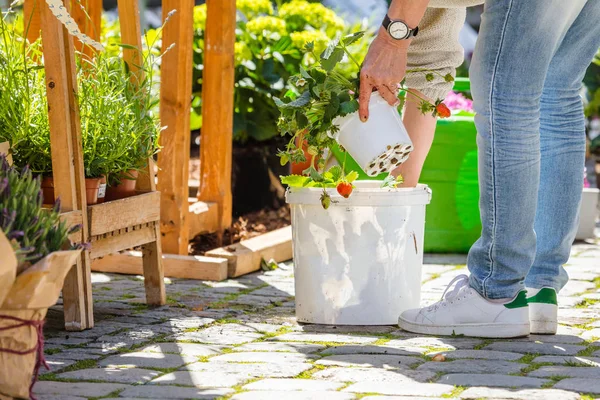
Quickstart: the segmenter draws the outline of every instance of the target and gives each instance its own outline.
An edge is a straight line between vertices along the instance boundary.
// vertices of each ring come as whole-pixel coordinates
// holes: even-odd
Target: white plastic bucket
[[[369,176],[375,176],[385,172],[390,172],[395,169],[406,160],[413,149],[413,145],[396,108],[391,106],[380,96],[378,92],[373,92],[369,107],[369,118],[366,123],[361,122],[358,112],[334,120],[334,124],[340,129],[337,135],[337,140]]]
[[[324,189],[310,188],[290,188],[287,193],[287,201],[291,206],[294,260],[296,314],[298,322],[338,325],[385,325],[396,324],[400,312],[420,306],[421,277],[426,204],[430,203],[431,191],[427,186],[421,185],[416,188],[380,189],[381,182],[363,181],[354,183],[357,187],[348,199],[339,196],[335,189],[327,189],[332,198],[332,204],[328,210],[323,209],[319,200]]]

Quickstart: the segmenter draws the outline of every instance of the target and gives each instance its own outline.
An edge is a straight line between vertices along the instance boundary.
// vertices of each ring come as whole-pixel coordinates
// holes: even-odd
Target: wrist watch
[[[419,29],[418,27],[411,29],[404,21],[400,20],[392,20],[387,14],[384,19],[382,24],[392,38],[396,40],[404,40],[412,38],[418,35]]]

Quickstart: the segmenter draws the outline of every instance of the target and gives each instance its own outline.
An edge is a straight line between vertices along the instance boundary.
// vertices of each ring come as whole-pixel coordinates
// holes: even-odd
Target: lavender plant
[[[53,209],[42,209],[43,196],[40,187],[40,177],[34,178],[30,169],[26,167],[20,171],[16,168],[8,165],[5,155],[0,155],[0,228],[12,243],[18,260],[18,271],[21,272],[29,266],[34,264],[49,254],[62,248],[67,240],[68,235],[76,231],[79,227],[69,229],[64,222],[60,222],[60,201],[56,202]]]

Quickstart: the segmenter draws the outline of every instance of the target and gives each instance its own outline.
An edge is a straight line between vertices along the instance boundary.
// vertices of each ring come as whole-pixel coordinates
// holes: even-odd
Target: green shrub
[[[310,56],[305,56],[302,50],[308,42],[313,42],[318,52],[322,51],[331,39],[338,35],[363,30],[361,26],[349,26],[333,11],[318,3],[312,3],[302,0],[293,0],[275,8],[269,0],[239,0],[237,4],[238,12],[235,51],[234,132],[234,139],[242,142],[251,139],[262,142],[278,135],[277,124],[279,113],[273,98],[282,96],[289,90],[288,79],[300,71],[300,65],[308,66],[316,61]],[[201,128],[202,85],[204,35],[206,20],[206,5],[195,7],[194,14],[195,33],[194,42],[193,111],[192,120],[192,129]],[[372,35],[368,35],[352,46],[355,54],[365,54]],[[348,78],[355,77],[359,69],[350,62],[344,62],[339,70]]]

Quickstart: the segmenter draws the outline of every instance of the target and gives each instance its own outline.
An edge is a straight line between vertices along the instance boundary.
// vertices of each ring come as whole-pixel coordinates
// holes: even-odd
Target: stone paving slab
[[[435,378],[437,374],[431,371],[419,371],[405,368],[389,370],[376,368],[354,368],[332,367],[314,373],[312,378],[332,381],[347,382],[361,382],[365,381],[372,382],[388,382],[413,381],[425,383]]]
[[[309,342],[321,342],[344,343],[369,344],[378,340],[378,337],[359,336],[355,336],[340,334],[329,334],[307,333],[294,332],[275,337],[271,340],[278,341],[286,341]]]
[[[335,391],[345,386],[345,383],[341,382],[317,380],[305,379],[265,379],[242,386],[242,390],[255,391],[311,391],[313,392],[318,391],[322,392],[329,391]]]
[[[543,385],[552,382],[548,380],[528,377],[503,375],[497,374],[449,374],[441,377],[438,381],[440,383],[459,386],[477,386],[500,387],[510,388],[514,387],[527,388],[541,388]]]
[[[324,357],[315,363],[319,365],[330,366],[361,367],[373,367],[378,368],[393,369],[412,366],[424,362],[421,358],[406,356],[387,355],[375,354],[374,355],[368,354],[351,354],[347,355],[337,355]]]
[[[138,368],[117,368],[108,367],[104,368],[82,369],[58,374],[58,377],[63,379],[87,381],[98,381],[116,383],[141,384],[149,381],[162,374],[162,372]]]
[[[600,393],[599,379],[600,363],[600,269],[597,264],[599,244],[577,244],[567,268],[573,279],[559,295],[561,324],[555,336],[534,335],[512,340],[492,340],[457,337],[431,337],[405,332],[394,326],[327,326],[296,323],[294,316],[294,285],[292,264],[287,262],[280,270],[256,273],[223,282],[203,282],[180,279],[166,279],[170,305],[154,308],[143,306],[144,290],[141,277],[93,273],[96,328],[83,332],[62,332],[62,303],[49,309],[45,332],[49,342],[46,347],[47,357],[54,367],[52,373],[46,373],[36,387],[39,400],[126,399],[189,399],[196,398],[226,400],[365,399],[377,400],[434,399],[446,398],[510,400],[577,399],[580,393]],[[463,257],[441,255],[431,258],[436,264],[424,265],[423,305],[439,300],[447,283],[458,274],[465,272]],[[445,354],[442,362],[432,361],[433,355]]]
[[[72,396],[93,397],[101,397],[106,396],[118,390],[127,388],[127,385],[107,383],[68,382],[61,382],[41,381],[36,383],[34,389],[34,393],[41,396],[51,395],[62,396]]]
[[[232,353],[213,357],[208,361],[211,363],[227,362],[236,363],[273,363],[277,364],[294,363],[303,363],[311,357],[302,353],[267,352],[239,352],[237,353]]]
[[[600,394],[600,380],[596,379],[571,378],[562,380],[555,385],[554,388],[559,389],[569,390],[577,392],[583,392],[587,393]]]
[[[417,367],[417,370],[424,370],[447,374],[454,373],[466,373],[489,374],[504,374],[508,375],[520,372],[526,365],[513,362],[498,360],[455,360],[457,361],[439,362],[427,362]]]
[[[561,390],[551,389],[546,389],[542,390],[536,389],[530,389],[510,390],[497,388],[479,387],[471,387],[460,394],[460,398],[465,400],[488,399],[519,400],[576,400],[580,398],[579,394]]]
[[[122,397],[138,398],[142,397],[150,399],[215,399],[216,397],[225,396],[234,392],[232,389],[223,388],[213,389],[202,389],[174,386],[133,386],[126,389],[118,395]]]
[[[489,350],[504,351],[520,353],[524,353],[548,355],[557,355],[572,356],[577,355],[580,351],[585,350],[585,346],[562,344],[531,342],[508,341],[506,342],[498,342],[488,345],[484,349]]]
[[[162,375],[149,383],[156,385],[168,385],[187,386],[201,388],[213,388],[232,387],[243,383],[256,377],[249,371],[245,373],[237,372],[226,372],[214,369],[213,371],[179,371]]]
[[[545,366],[529,373],[528,372],[528,376],[536,377],[549,378],[557,376],[561,377],[580,378],[585,378],[596,379],[600,378],[600,368],[596,367],[581,367],[559,366]]]
[[[352,394],[333,391],[315,392],[300,392],[278,391],[259,391],[255,392],[247,392],[236,394],[230,400],[308,400],[325,399],[330,400],[350,400],[356,397]]]
[[[223,349],[228,347],[222,346],[187,343],[155,343],[157,344],[150,345],[140,349],[139,352],[145,352],[167,354],[175,354],[195,357],[208,356],[219,354]]]
[[[282,352],[301,353],[308,354],[321,352],[327,348],[325,345],[297,343],[292,342],[288,343],[280,342],[260,342],[256,343],[250,343],[239,346],[232,349],[234,351],[245,352],[249,351],[272,352]]]
[[[177,368],[189,363],[198,362],[198,357],[192,355],[172,354],[166,354],[150,352],[131,352],[133,353],[128,353],[110,356],[99,362],[99,366],[104,367],[129,367],[152,368]]]
[[[343,390],[344,392],[363,393],[374,393],[386,395],[419,396],[425,396],[429,397],[446,395],[452,392],[454,388],[450,385],[435,383],[401,382],[360,382],[351,385]]]
[[[564,364],[573,364],[578,366],[589,365],[597,367],[600,367],[600,357],[593,357],[569,356],[565,357],[561,356],[541,356],[536,358],[531,362],[536,363],[541,363]]]
[[[490,350],[453,350],[449,351],[443,351],[436,353],[429,353],[428,356],[434,356],[438,354],[443,354],[447,360],[457,359],[478,359],[495,360],[512,361],[516,361],[522,358],[523,354],[511,352],[496,351]]]
[[[207,363],[196,363],[187,365],[181,368],[182,371],[197,371],[204,372],[217,371],[234,374],[239,373],[248,375],[248,376],[257,378],[262,377],[270,377],[287,378],[294,377],[305,371],[313,368],[313,365],[308,363],[287,363],[283,364],[267,363]]]

